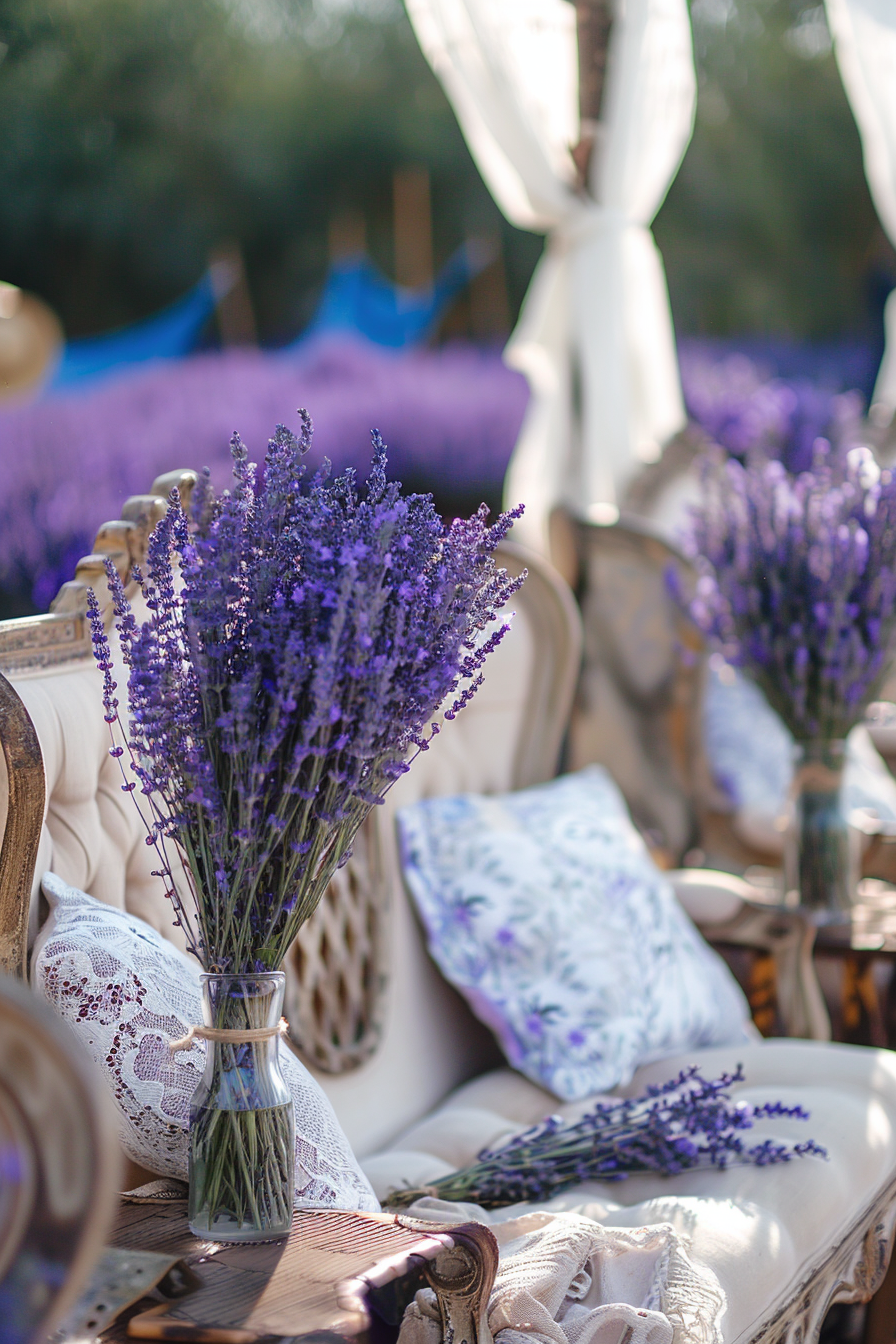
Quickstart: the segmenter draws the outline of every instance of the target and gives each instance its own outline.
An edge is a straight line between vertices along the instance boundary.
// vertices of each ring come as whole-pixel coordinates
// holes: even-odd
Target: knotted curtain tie
[[[203,1025],[192,1025],[185,1036],[168,1044],[171,1054],[191,1048],[196,1039],[234,1045],[259,1042],[288,1033],[288,1024],[285,1018],[281,1018],[277,1026],[251,1029],[228,1029],[208,1027]]]

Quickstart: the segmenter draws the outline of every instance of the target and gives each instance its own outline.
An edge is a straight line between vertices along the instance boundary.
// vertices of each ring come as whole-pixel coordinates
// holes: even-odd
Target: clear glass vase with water
[[[843,782],[846,748],[844,740],[819,740],[800,743],[796,746],[794,777],[791,791],[792,812],[785,840],[785,880],[787,892],[798,892],[799,905],[819,923],[839,922],[848,918],[855,896],[860,873],[860,848],[858,832],[851,828],[843,794]]]
[[[271,1240],[288,1235],[293,1211],[295,1148],[295,1105],[279,1065],[280,1023],[286,978],[281,971],[253,975],[203,974],[202,979],[204,1027],[235,1035],[232,1039],[208,1039],[205,1073],[190,1103],[189,1224],[194,1234],[208,1240],[235,1242]],[[238,1035],[252,1032],[262,1037],[240,1041]]]

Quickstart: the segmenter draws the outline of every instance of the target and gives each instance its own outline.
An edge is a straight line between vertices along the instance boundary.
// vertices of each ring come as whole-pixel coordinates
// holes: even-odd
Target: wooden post
[[[215,294],[216,317],[222,343],[225,347],[243,345],[257,345],[257,330],[254,312],[247,282],[242,252],[238,243],[228,242],[215,249],[210,256],[210,267]]]
[[[395,170],[393,180],[395,278],[398,285],[413,289],[431,289],[433,281],[433,253],[429,171],[424,165],[406,165]]]
[[[341,211],[331,217],[328,229],[328,253],[330,262],[339,262],[351,258],[356,258],[366,255],[366,221],[362,211],[353,208]]]
[[[570,151],[576,166],[579,189],[586,192],[593,149],[598,136],[613,8],[612,0],[572,0],[575,6],[577,27],[579,82],[580,140]]]
[[[470,280],[469,295],[470,325],[474,339],[481,341],[504,340],[509,334],[511,325],[509,301],[501,235],[497,232],[490,241],[494,247],[494,259],[477,275]]]

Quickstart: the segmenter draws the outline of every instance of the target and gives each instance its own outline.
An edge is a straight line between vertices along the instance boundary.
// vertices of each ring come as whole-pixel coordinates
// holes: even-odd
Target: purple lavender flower
[[[302,922],[312,913],[363,820],[433,735],[436,710],[450,718],[465,705],[481,681],[483,663],[507,630],[497,615],[518,586],[491,558],[520,510],[505,514],[489,527],[486,510],[444,526],[428,495],[406,494],[386,478],[386,448],[375,432],[373,465],[362,491],[351,469],[331,480],[326,466],[308,479],[303,461],[311,445],[311,419],[303,411],[300,437],[279,426],[267,449],[261,486],[240,438],[232,439],[234,487],[218,496],[207,471],[199,480],[187,515],[173,491],[168,511],[150,537],[145,576],[137,572],[150,617],[138,625],[113,568],[109,567],[124,658],[129,670],[128,791],[139,785],[150,842],[156,845],[178,919],[205,968],[245,973],[278,967]],[[106,719],[119,722],[109,650],[96,599],[91,604],[95,651],[105,677]],[[172,880],[171,844],[179,850],[192,881],[195,909],[179,898]]]
[[[358,340],[334,337],[316,341],[298,351],[267,352],[244,350],[209,353],[141,369],[89,391],[74,391],[27,405],[0,409],[0,584],[29,584],[39,609],[45,609],[63,581],[72,577],[77,559],[91,549],[94,528],[103,518],[117,518],[123,498],[146,490],[156,476],[175,467],[207,462],[214,482],[225,485],[231,468],[227,445],[234,426],[239,424],[250,450],[261,457],[271,428],[290,406],[314,404],[318,429],[308,458],[312,469],[328,457],[338,471],[350,466],[366,471],[369,425],[378,424],[389,442],[391,467],[401,479],[450,497],[497,496],[528,399],[524,379],[503,366],[498,352],[459,346],[397,354]]]
[[[688,412],[714,442],[742,461],[755,452],[781,460],[789,472],[797,473],[811,468],[816,439],[825,438],[841,452],[859,444],[863,398],[857,391],[835,393],[804,378],[789,380],[770,376],[745,354],[735,352],[721,358],[703,350],[686,347],[680,352],[682,383]]]
[[[704,501],[695,515],[691,545],[700,574],[690,609],[695,620],[726,658],[747,668],[797,740],[840,739],[858,722],[887,672],[896,626],[896,480],[890,470],[880,470],[869,449],[857,447],[840,456],[823,440],[816,440],[813,470],[790,476],[780,462],[754,460],[747,465],[710,454],[704,473]]]
[[[765,1166],[789,1161],[798,1156],[828,1156],[812,1139],[793,1145],[767,1138],[751,1145],[741,1136],[758,1121],[773,1118],[809,1119],[805,1109],[776,1102],[756,1106],[731,1100],[730,1087],[744,1079],[741,1067],[712,1081],[704,1079],[695,1065],[662,1085],[649,1087],[642,1096],[601,1101],[577,1121],[569,1123],[554,1115],[512,1137],[497,1148],[483,1148],[474,1164],[439,1179],[427,1188],[392,1190],[385,1203],[399,1208],[426,1194],[453,1201],[471,1201],[489,1209],[522,1201],[543,1201],[574,1184],[589,1180],[620,1180],[635,1172],[650,1171],[670,1176],[697,1167],[725,1168],[737,1162]]]

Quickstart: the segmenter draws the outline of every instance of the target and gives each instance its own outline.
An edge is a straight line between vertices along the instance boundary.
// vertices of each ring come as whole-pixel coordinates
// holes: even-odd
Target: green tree
[[[393,3],[330,10],[305,0],[37,0],[0,0],[0,40],[8,47],[0,78],[0,274],[42,294],[59,310],[70,334],[100,330],[149,312],[191,284],[203,270],[211,247],[232,238],[242,244],[264,336],[291,336],[308,317],[326,268],[326,226],[332,213],[352,204],[365,208],[373,254],[391,270],[391,173],[396,164],[426,162],[432,172],[437,258],[443,258],[472,230],[505,228],[469,157],[452,112],[420,53],[402,8]],[[529,237],[511,260],[511,281],[519,301],[541,244]]]
[[[391,270],[391,174],[398,163],[425,162],[432,178],[437,260],[473,231],[502,232],[512,308],[519,306],[542,241],[503,222],[472,162],[445,96],[420,53],[399,0],[0,0],[0,204],[0,275],[41,293],[58,309],[70,335],[102,330],[152,311],[196,280],[215,244],[235,238],[243,248],[262,337],[283,340],[299,330],[311,314],[326,270],[328,219],[346,206],[364,208],[372,254],[387,273]],[[768,332],[803,338],[871,334],[893,256],[880,231],[865,185],[858,138],[816,0],[693,0],[693,18],[700,87],[695,136],[656,223],[679,332]]]
[[[770,333],[817,339],[842,334],[871,336],[876,306],[893,258],[877,220],[864,177],[858,133],[837,71],[822,6],[791,0],[694,0],[691,12],[700,85],[694,138],[656,223],[655,234],[665,258],[673,309],[679,331],[715,333]]]

